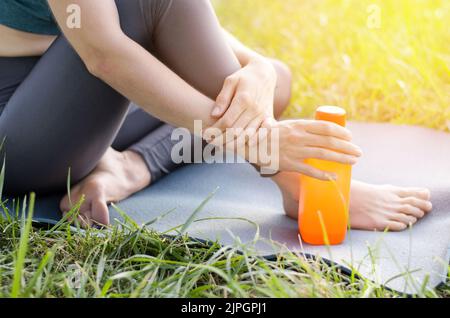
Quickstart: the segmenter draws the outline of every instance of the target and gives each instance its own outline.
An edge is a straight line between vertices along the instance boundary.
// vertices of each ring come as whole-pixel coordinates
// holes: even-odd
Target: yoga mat
[[[446,280],[449,260],[450,225],[450,134],[434,131],[430,129],[382,124],[365,124],[353,123],[349,126],[353,132],[355,142],[363,148],[364,157],[354,169],[354,177],[359,180],[380,184],[429,187],[432,191],[434,211],[411,229],[400,233],[383,233],[351,230],[343,245],[328,247],[310,246],[300,242],[297,233],[297,223],[284,215],[280,191],[270,179],[261,178],[249,164],[191,165],[178,170],[147,189],[118,204],[120,208],[138,223],[143,224],[171,210],[175,210],[151,226],[155,231],[165,231],[185,223],[195,209],[216,189],[216,193],[197,215],[196,220],[187,231],[190,236],[208,240],[218,240],[223,244],[234,244],[238,238],[240,242],[253,242],[258,228],[260,238],[255,244],[251,243],[262,257],[282,253],[285,248],[321,257],[347,268],[355,268],[364,277],[398,291],[413,294],[418,294],[425,283],[426,288],[433,288]],[[57,212],[58,198],[39,199],[35,215],[37,220],[53,223],[60,216]],[[111,220],[120,219],[120,215],[111,208]]]

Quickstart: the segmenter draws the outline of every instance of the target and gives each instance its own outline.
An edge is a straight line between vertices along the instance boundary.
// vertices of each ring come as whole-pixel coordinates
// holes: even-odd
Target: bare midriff
[[[0,26],[0,57],[15,57],[38,56],[42,56],[56,38],[56,36],[42,35],[25,32],[17,30],[1,25]]]

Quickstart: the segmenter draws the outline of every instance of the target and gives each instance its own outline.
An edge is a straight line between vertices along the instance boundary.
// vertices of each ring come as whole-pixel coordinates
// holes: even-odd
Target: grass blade
[[[16,298],[20,296],[22,275],[24,266],[25,259],[28,247],[29,241],[29,237],[31,230],[33,213],[35,201],[35,194],[31,192],[29,201],[28,214],[26,220],[25,226],[22,230],[20,239],[19,246],[17,253],[17,258],[15,262],[15,268],[12,287],[11,296],[12,298]]]
[[[203,210],[204,206],[212,199],[218,190],[220,188],[216,188],[201,204],[197,207],[188,219],[183,226],[180,231],[180,235],[184,234],[185,232],[195,220],[195,218],[199,212]]]

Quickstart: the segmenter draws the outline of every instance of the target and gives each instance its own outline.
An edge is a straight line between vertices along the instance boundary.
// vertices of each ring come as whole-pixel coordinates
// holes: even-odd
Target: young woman
[[[109,224],[107,203],[121,200],[150,185],[176,168],[170,157],[172,142],[170,138],[174,126],[193,130],[194,120],[202,120],[205,126],[220,128],[243,128],[247,131],[255,131],[263,127],[280,130],[280,173],[273,178],[283,192],[287,214],[294,218],[298,199],[298,173],[322,179],[328,178],[327,172],[317,170],[303,163],[304,158],[319,158],[353,165],[361,154],[360,148],[351,143],[350,131],[331,123],[303,120],[277,121],[270,119],[280,115],[288,104],[291,84],[290,71],[280,62],[265,58],[245,47],[221,28],[209,2],[205,0],[102,0],[3,0],[0,5],[0,136],[6,140],[3,150],[6,160],[6,192],[16,195],[30,191],[44,193],[64,189],[69,167],[74,185],[71,195],[72,203],[85,194],[86,200],[81,210],[84,222]],[[370,185],[354,181],[352,187],[351,216],[352,228],[402,230],[422,217],[431,210],[429,190]],[[80,9],[80,28],[67,23],[68,13]],[[61,211],[70,210],[70,203],[67,196],[61,200]]]

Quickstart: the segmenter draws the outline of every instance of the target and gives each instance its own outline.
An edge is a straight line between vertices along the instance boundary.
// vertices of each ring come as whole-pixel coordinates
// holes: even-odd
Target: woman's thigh
[[[119,151],[123,151],[144,138],[163,125],[163,122],[147,113],[141,108],[132,103],[129,106],[127,115],[117,135],[113,142],[112,147]],[[39,57],[0,57],[0,116],[6,105],[14,93],[21,84],[33,69],[36,64],[39,60]]]

